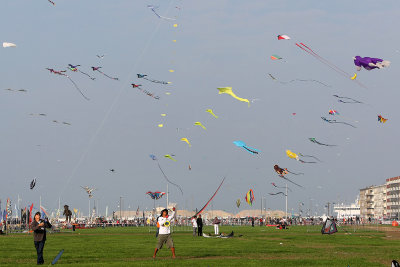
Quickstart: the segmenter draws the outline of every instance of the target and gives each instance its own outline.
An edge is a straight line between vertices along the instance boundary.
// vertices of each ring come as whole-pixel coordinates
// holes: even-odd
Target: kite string
[[[121,86],[117,94],[114,98],[110,106],[106,112],[102,120],[92,136],[89,141],[82,153],[76,165],[72,170],[72,171],[60,193],[59,196],[63,196],[62,195],[65,189],[70,183],[76,172],[81,165],[88,154],[92,146],[98,135],[104,126],[108,118],[114,109],[120,98],[122,94],[124,88],[129,82],[131,75],[136,72],[136,70],[144,55],[146,53],[151,42],[160,28],[162,21],[160,20],[157,25],[152,34],[147,41],[147,42],[140,55],[139,56],[138,60],[136,60],[134,65],[127,79]],[[172,1],[171,0],[168,9],[171,7]]]

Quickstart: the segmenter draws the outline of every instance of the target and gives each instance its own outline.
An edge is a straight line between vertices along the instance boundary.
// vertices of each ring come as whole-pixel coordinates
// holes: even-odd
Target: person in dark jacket
[[[197,220],[198,232],[198,236],[202,236],[202,234],[203,222],[200,214],[199,213]]]
[[[34,244],[37,251],[37,264],[40,265],[44,264],[43,253],[43,251],[46,239],[46,229],[44,228],[50,228],[52,227],[47,218],[45,220],[41,220],[40,217],[41,216],[40,212],[37,212],[34,217],[34,219],[31,226],[32,226],[33,233],[34,239]]]

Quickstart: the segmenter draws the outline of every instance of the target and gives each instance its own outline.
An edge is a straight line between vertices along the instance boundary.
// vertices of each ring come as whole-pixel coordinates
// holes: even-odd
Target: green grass
[[[149,228],[143,228],[130,227],[126,228],[88,229],[60,233],[48,234],[44,252],[46,264],[49,264],[61,249],[66,249],[57,265],[70,266],[344,266],[390,266],[391,259],[400,259],[400,240],[393,237],[387,238],[385,233],[378,228],[368,229],[358,229],[355,233],[352,228],[341,229],[334,235],[321,235],[319,226],[312,227],[300,226],[291,227],[287,230],[279,230],[269,227],[222,226],[221,231],[228,234],[232,229],[237,237],[228,239],[193,237],[191,232],[178,230],[173,233],[173,238],[176,249],[177,259],[173,260],[169,249],[165,247],[159,251],[157,260],[153,261],[152,256],[156,242],[154,232],[149,233]],[[19,266],[36,264],[36,253],[33,243],[33,235],[21,234],[12,234],[5,236],[0,236],[0,266]],[[214,230],[210,227],[206,227],[204,232],[208,233]]]

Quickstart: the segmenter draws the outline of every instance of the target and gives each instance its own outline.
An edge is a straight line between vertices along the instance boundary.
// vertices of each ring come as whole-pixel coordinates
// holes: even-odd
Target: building
[[[354,203],[350,204],[351,205],[340,203],[342,204],[335,204],[334,207],[334,211],[337,215],[337,219],[350,218],[360,217],[360,208],[359,199],[357,198]]]
[[[385,188],[386,186],[386,196],[387,200],[386,205],[386,216],[391,219],[399,219],[400,207],[400,176],[396,176],[398,177],[394,177],[386,179]]]
[[[361,189],[360,190],[359,203],[360,201],[360,216],[365,218],[383,219],[386,214],[386,185],[380,185],[378,186],[371,186]]]

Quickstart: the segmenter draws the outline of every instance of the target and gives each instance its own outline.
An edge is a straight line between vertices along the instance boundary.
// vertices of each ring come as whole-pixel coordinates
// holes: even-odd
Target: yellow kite
[[[166,158],[168,158],[176,162],[177,160],[172,157],[171,155],[167,154],[163,156]]]
[[[179,140],[186,142],[189,146],[190,148],[191,146],[191,144],[187,138],[182,138]]]
[[[221,88],[216,88],[219,90],[219,94],[223,94],[224,93],[230,95],[234,98],[238,100],[243,102],[247,102],[249,107],[250,105],[250,103],[248,99],[242,98],[239,97],[234,94],[236,93],[233,93],[232,88],[233,87],[223,87]]]
[[[299,160],[299,156],[295,153],[289,150],[286,150],[286,153],[288,157],[294,159]]]
[[[194,125],[201,126],[205,131],[206,129],[207,128],[200,123],[202,122],[195,122]]]
[[[216,118],[217,118],[219,117],[214,114],[212,109],[208,109],[205,111],[209,113]]]

